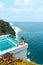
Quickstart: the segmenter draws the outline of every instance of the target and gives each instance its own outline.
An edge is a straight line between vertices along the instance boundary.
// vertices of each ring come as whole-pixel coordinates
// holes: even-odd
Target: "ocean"
[[[43,22],[12,22],[14,26],[15,26],[19,27],[22,31],[18,33],[18,36],[21,37],[23,36],[25,38],[25,42],[29,43],[28,44],[27,54],[27,58],[30,59],[30,60],[40,64],[43,64]],[[28,52],[30,52],[30,54],[28,56]]]

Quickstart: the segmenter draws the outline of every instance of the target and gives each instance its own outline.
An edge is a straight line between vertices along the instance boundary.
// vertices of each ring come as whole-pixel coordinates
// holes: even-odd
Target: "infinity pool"
[[[21,39],[17,37],[15,38],[14,36],[10,35],[2,35],[4,36],[0,36],[0,57],[4,54],[8,52],[9,52],[13,54],[13,57],[20,58],[27,59],[27,52],[28,44],[26,43],[23,45],[18,45],[19,39]],[[23,55],[23,53],[24,53],[24,54]]]
[[[4,36],[0,36],[0,52],[11,48],[17,46],[18,40],[13,37],[15,36],[9,35],[2,35]]]

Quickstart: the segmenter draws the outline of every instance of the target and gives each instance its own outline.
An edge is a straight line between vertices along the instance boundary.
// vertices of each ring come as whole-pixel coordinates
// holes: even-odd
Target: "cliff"
[[[8,22],[1,20],[0,21],[0,35],[9,34],[11,34],[15,36],[17,34],[15,32]]]

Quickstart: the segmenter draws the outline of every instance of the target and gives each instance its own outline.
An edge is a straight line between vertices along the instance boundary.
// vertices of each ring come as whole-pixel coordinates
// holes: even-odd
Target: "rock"
[[[16,33],[13,29],[8,22],[1,20],[0,21],[0,35],[8,34],[12,34],[12,35],[16,36]]]

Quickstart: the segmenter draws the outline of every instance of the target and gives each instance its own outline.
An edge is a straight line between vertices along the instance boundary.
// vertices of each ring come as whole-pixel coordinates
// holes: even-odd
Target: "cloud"
[[[16,5],[20,4],[20,0],[15,0],[14,3],[14,5]]]
[[[21,13],[27,11],[25,8],[5,8],[4,10],[8,11],[9,12],[17,13]]]
[[[12,0],[12,3],[11,1],[9,2],[10,1],[6,2],[0,1],[0,15],[1,13],[0,19],[1,17],[4,18],[4,15],[6,20],[8,17],[8,21],[9,19],[12,20],[16,19],[14,20],[34,20],[38,18],[39,16],[40,20],[43,16],[43,1],[41,0]],[[7,14],[7,18],[6,16]],[[40,3],[40,1],[41,1],[41,2]]]
[[[0,8],[4,7],[4,3],[2,2],[0,2]]]
[[[31,5],[32,1],[33,0],[15,0],[14,3],[14,5]]]
[[[31,0],[23,0],[23,5],[31,5],[32,1],[31,3]]]
[[[15,0],[14,4],[17,5],[18,4],[18,0]]]

